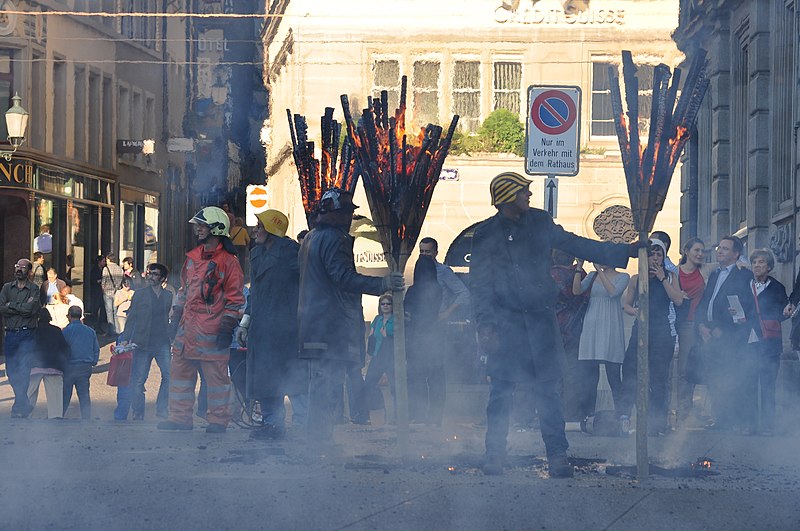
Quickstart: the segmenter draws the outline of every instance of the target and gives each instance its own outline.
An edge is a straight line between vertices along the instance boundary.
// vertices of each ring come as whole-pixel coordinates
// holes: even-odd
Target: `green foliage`
[[[459,131],[454,135],[450,153],[454,155],[463,155],[478,152],[503,153],[512,153],[518,156],[524,156],[524,149],[525,135],[524,128],[517,115],[505,109],[498,109],[490,114],[480,127],[477,134],[465,134]]]

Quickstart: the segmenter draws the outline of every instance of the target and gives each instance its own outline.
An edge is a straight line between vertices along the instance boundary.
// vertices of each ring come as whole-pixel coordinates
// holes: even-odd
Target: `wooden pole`
[[[637,477],[641,479],[649,476],[649,466],[647,429],[649,386],[649,353],[648,349],[649,341],[649,272],[648,247],[640,247],[638,255],[638,313],[637,386],[636,409],[636,443]],[[640,241],[647,242],[649,239],[647,231],[641,231],[639,235]]]
[[[395,381],[396,428],[398,453],[403,461],[409,457],[409,421],[406,348],[405,331],[404,290],[393,290],[394,351]],[[392,272],[403,272],[391,257],[387,257]]]

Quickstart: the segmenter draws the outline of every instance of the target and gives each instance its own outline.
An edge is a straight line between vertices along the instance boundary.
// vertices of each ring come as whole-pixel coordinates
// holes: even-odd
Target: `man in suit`
[[[698,332],[706,350],[709,361],[709,387],[716,421],[708,427],[716,429],[732,429],[735,423],[734,395],[736,391],[736,370],[741,366],[740,357],[744,356],[750,329],[746,322],[756,319],[753,297],[750,288],[750,281],[753,277],[752,272],[746,269],[739,269],[736,264],[743,251],[743,245],[740,239],[734,236],[725,236],[720,241],[716,249],[719,268],[710,275],[702,298],[698,306],[696,316]],[[735,314],[729,297],[736,296],[744,311],[744,317]]]

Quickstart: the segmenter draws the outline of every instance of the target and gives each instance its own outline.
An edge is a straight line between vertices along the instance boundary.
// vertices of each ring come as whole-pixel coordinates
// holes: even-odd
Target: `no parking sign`
[[[578,86],[530,86],[528,90],[528,117],[526,127],[526,156],[525,163],[526,173],[533,175],[566,176],[577,176],[579,163],[580,115],[581,91]]]

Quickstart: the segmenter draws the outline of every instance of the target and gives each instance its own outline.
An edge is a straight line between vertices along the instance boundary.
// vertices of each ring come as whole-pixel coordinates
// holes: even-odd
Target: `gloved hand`
[[[645,248],[645,249],[649,248],[650,242],[647,240],[642,240],[640,239],[629,244],[628,245],[628,256],[632,258],[638,258],[639,248]]]
[[[390,273],[390,274],[383,278],[383,289],[386,291],[399,291],[404,289],[405,285],[403,274],[398,272]]]
[[[242,347],[247,347],[247,342],[248,332],[250,319],[250,315],[245,314],[242,318],[239,324],[239,327],[236,332],[236,342]]]
[[[233,331],[237,324],[236,319],[228,316],[224,316],[220,324],[220,328],[216,340],[216,348],[220,350],[229,349],[233,338]]]

